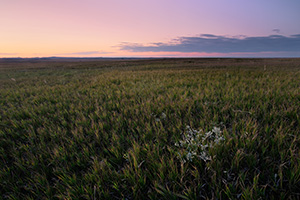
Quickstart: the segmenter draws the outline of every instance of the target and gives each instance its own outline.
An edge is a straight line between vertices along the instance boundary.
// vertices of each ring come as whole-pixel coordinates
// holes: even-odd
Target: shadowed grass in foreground
[[[0,80],[0,191],[2,199],[251,199],[291,199],[300,198],[300,124],[300,59],[164,59],[162,60],[98,61],[71,63],[62,61],[57,68],[57,62],[2,64]]]

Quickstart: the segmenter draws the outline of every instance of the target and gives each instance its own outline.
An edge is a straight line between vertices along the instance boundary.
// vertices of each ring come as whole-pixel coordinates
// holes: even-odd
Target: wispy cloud
[[[0,52],[1,57],[2,56],[6,56],[17,55],[17,53],[2,53]]]
[[[278,34],[280,33],[280,29],[273,29],[272,31]]]
[[[68,53],[56,54],[59,55],[80,55],[84,56],[89,55],[104,54],[110,54],[114,52],[99,51],[84,51],[82,52],[76,52]]]
[[[203,35],[192,37],[180,37],[175,39],[168,43],[153,43],[149,45],[133,43],[123,43],[118,47],[122,50],[132,52],[182,52],[186,53],[188,52],[221,53],[229,53],[272,52],[300,52],[300,34],[288,36],[278,35],[274,35],[258,37],[238,36],[232,37],[215,35],[211,34],[201,34]]]

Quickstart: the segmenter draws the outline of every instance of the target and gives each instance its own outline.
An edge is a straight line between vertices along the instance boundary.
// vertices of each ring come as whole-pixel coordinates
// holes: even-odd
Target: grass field
[[[300,199],[300,59],[212,59],[84,60],[58,60],[41,61],[37,60],[11,61],[0,60],[0,199],[248,199]]]

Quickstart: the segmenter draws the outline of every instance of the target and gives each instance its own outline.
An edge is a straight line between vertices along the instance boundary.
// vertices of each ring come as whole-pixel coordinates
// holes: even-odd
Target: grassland
[[[62,61],[58,60],[42,61],[0,61],[0,198],[5,199],[296,199],[300,197],[300,59],[151,59],[149,60],[108,60]],[[213,135],[218,133],[219,140]]]

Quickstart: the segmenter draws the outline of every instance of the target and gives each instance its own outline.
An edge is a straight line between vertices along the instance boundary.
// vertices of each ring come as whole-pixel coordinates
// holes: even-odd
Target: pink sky
[[[29,57],[62,56],[100,57],[149,56],[229,56],[233,53],[207,52],[165,52],[161,51],[155,52],[150,51],[140,52],[121,50],[120,46],[125,42],[130,44],[149,45],[153,43],[169,43],[181,37],[197,37],[202,34],[210,34],[227,37],[234,37],[240,35],[256,37],[277,34],[287,36],[299,34],[300,0],[267,0],[263,1],[255,0],[248,1],[234,0],[214,0],[210,1],[202,0],[133,0],[126,1],[122,0],[54,0],[49,1],[33,0],[9,0],[0,2],[0,57]],[[281,54],[277,52],[273,55]]]

